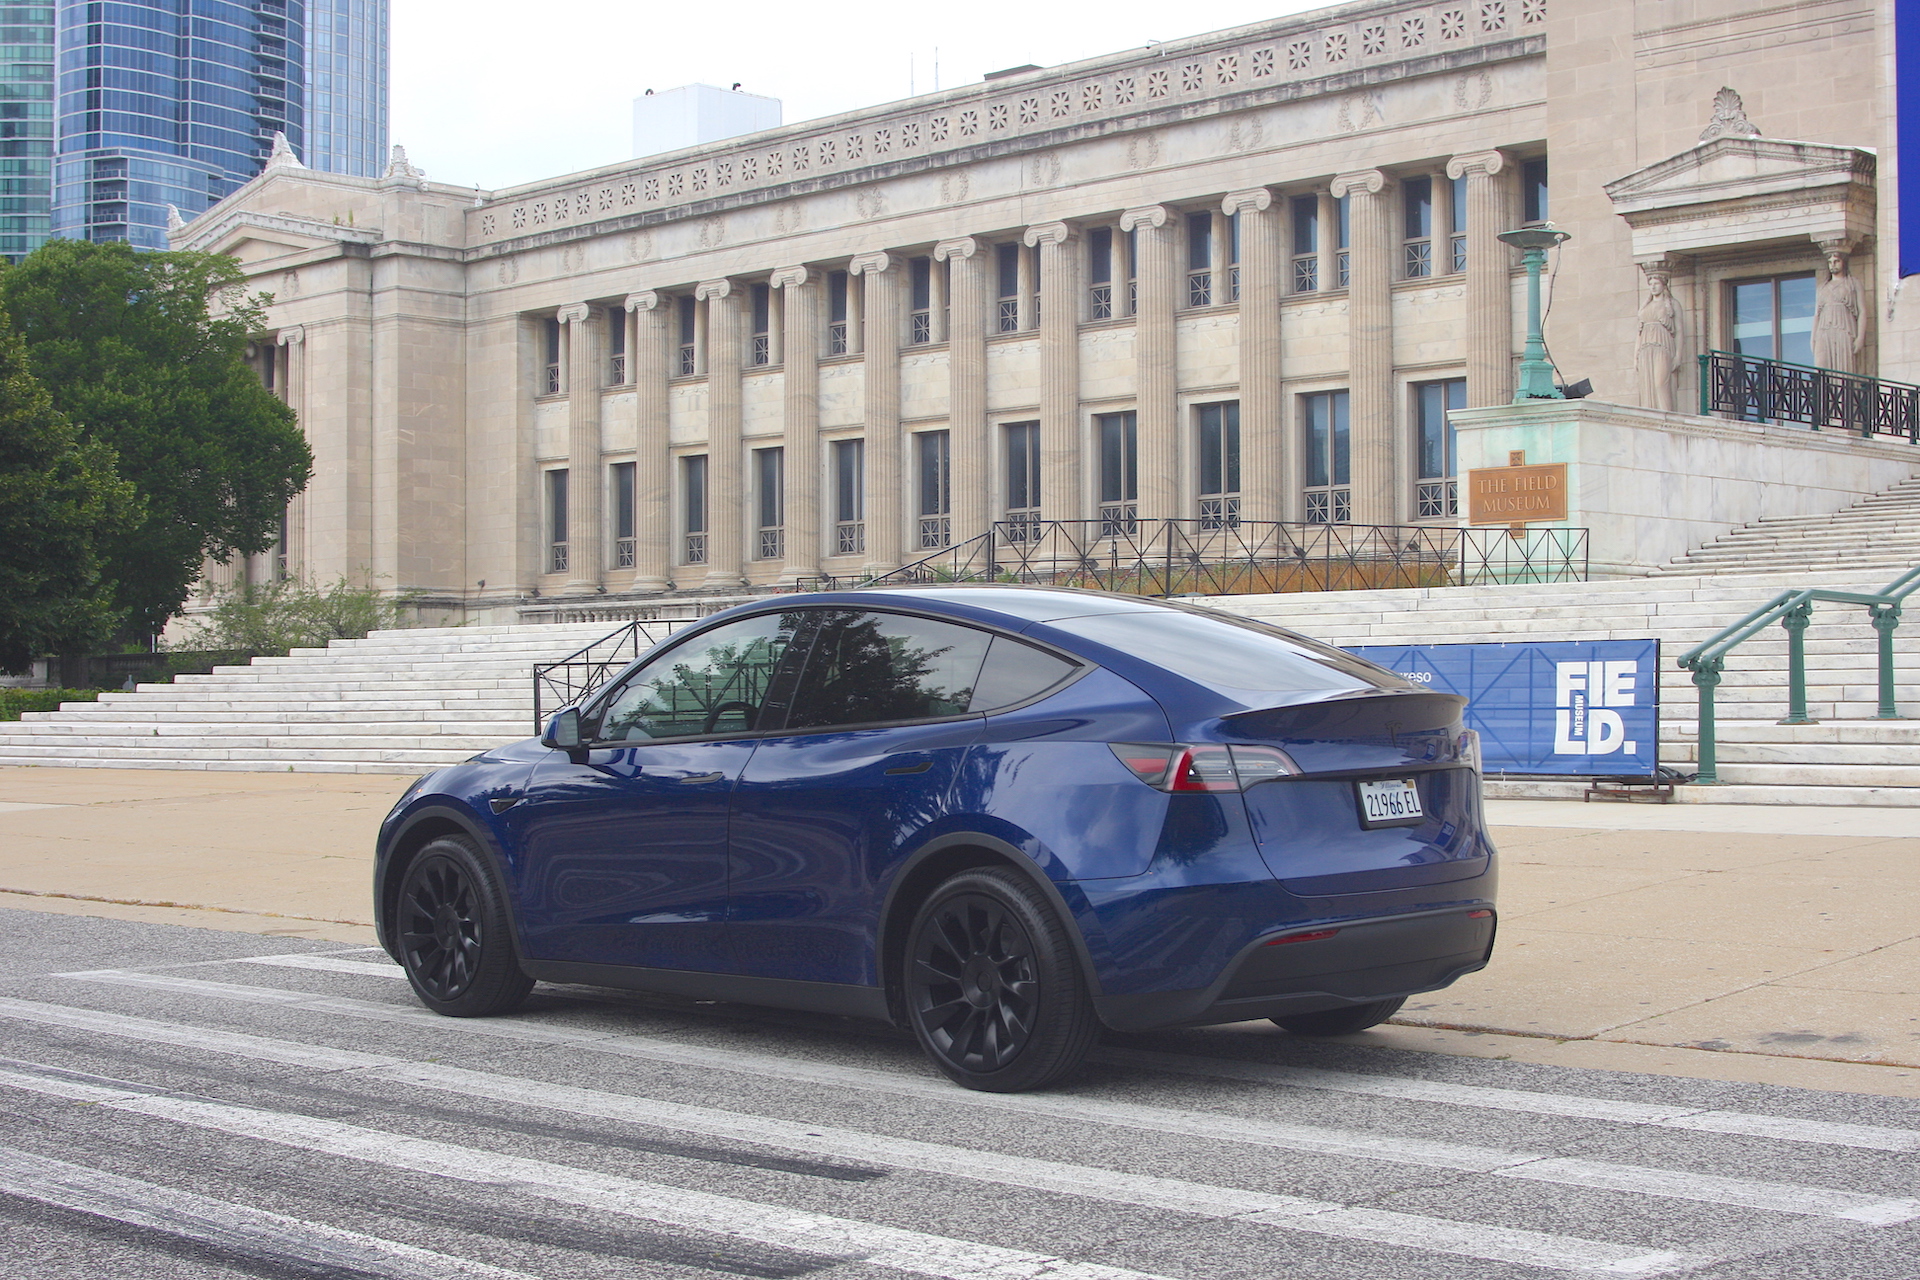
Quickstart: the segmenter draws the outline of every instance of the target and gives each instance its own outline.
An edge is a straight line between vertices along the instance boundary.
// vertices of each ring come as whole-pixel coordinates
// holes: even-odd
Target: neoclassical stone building
[[[519,604],[738,587],[897,565],[1007,520],[1184,518],[1400,525],[1459,522],[1448,411],[1510,400],[1524,325],[1524,279],[1497,233],[1547,219],[1572,235],[1553,267],[1547,335],[1563,377],[1591,380],[1594,398],[1685,412],[1697,407],[1693,356],[1712,347],[1811,362],[1813,301],[1836,264],[1857,282],[1853,370],[1907,380],[1920,373],[1913,300],[1894,290],[1893,61],[1891,0],[1370,0],[1064,66],[1000,74],[976,85],[490,194],[431,183],[399,155],[383,180],[318,173],[284,161],[173,236],[175,245],[231,252],[273,301],[260,369],[295,405],[318,458],[315,479],[290,512],[282,560],[293,573],[366,575],[478,614]]]

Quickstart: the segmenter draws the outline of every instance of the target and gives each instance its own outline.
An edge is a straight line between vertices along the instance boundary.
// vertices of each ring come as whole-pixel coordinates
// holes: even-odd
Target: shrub
[[[62,702],[77,701],[92,701],[98,698],[101,690],[63,689],[27,689],[5,688],[0,690],[0,721],[18,721],[24,712],[56,710]]]
[[[335,639],[361,638],[374,630],[403,624],[406,601],[383,596],[377,588],[353,586],[343,577],[325,587],[291,578],[270,583],[239,585],[220,591],[212,608],[196,620],[196,626],[168,648],[175,651],[223,651],[241,660],[262,656],[283,656],[295,648],[324,647]]]

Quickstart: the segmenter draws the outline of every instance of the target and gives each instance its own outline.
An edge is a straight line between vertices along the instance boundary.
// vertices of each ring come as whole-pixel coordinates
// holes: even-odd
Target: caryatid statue
[[[1638,337],[1635,357],[1641,405],[1671,412],[1675,406],[1677,376],[1685,356],[1684,313],[1670,290],[1668,269],[1661,265],[1642,267],[1648,282],[1648,297],[1638,314]]]
[[[1819,367],[1855,373],[1859,353],[1864,345],[1866,326],[1866,311],[1860,282],[1850,275],[1847,255],[1842,246],[1830,244],[1825,247],[1829,276],[1817,289],[1811,337],[1813,363]]]

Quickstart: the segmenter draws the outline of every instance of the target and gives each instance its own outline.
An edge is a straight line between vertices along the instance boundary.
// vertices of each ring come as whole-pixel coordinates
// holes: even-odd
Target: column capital
[[[279,331],[276,340],[279,346],[297,346],[304,342],[304,328],[300,326],[290,326]]]
[[[591,308],[584,303],[566,305],[559,308],[556,317],[560,324],[585,324],[591,315]]]
[[[969,259],[981,249],[981,241],[971,236],[945,240],[937,243],[933,251],[933,256],[936,261],[947,261],[953,258]]]
[[[1264,211],[1273,205],[1273,196],[1271,191],[1264,187],[1230,193],[1222,200],[1222,213],[1231,216],[1244,211]]]
[[[1064,245],[1074,238],[1076,231],[1071,225],[1062,220],[1030,226],[1023,235],[1023,242],[1030,247],[1037,247],[1043,245]]]
[[[818,276],[810,267],[802,265],[777,268],[770,274],[770,287],[775,288],[794,288],[804,286],[817,280]]]
[[[654,290],[645,290],[629,294],[624,301],[624,308],[629,312],[651,311],[661,307],[666,301],[665,296]]]
[[[1164,205],[1151,205],[1125,210],[1119,219],[1119,227],[1124,232],[1130,232],[1142,226],[1157,228],[1167,225],[1171,216],[1170,210]]]
[[[1498,149],[1455,155],[1446,164],[1445,173],[1450,180],[1474,174],[1489,176],[1498,175],[1507,165],[1507,156]]]
[[[697,284],[694,293],[696,300],[707,301],[727,298],[733,293],[732,280],[722,279],[703,281]]]
[[[1669,278],[1676,274],[1689,274],[1693,269],[1692,259],[1685,255],[1670,253],[1662,253],[1654,255],[1635,257],[1635,263],[1644,276],[1651,278],[1655,276]]]
[[[883,274],[892,268],[897,260],[888,253],[883,251],[856,255],[851,258],[848,270],[851,275]]]
[[[1359,192],[1369,195],[1377,195],[1385,188],[1387,176],[1377,168],[1341,174],[1335,177],[1330,184],[1330,191],[1334,199],[1340,199],[1354,192]]]

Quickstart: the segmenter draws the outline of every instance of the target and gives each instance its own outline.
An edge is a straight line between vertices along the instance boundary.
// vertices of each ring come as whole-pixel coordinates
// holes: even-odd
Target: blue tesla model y
[[[1280,628],[1178,603],[1076,590],[1010,586],[935,586],[778,597],[722,612],[670,637],[589,698],[554,715],[543,734],[420,778],[380,829],[374,888],[380,936],[426,1007],[458,1017],[512,1009],[540,979],[871,1017],[910,1027],[936,1066],[963,1086],[1002,1092],[1040,1087],[1073,1070],[1103,1027],[1130,1031],[1267,1018],[1298,1034],[1348,1034],[1387,1019],[1410,994],[1439,988],[1487,964],[1495,930],[1493,848],[1482,823],[1477,738],[1462,726],[1462,699],[1414,687],[1386,670]]]

